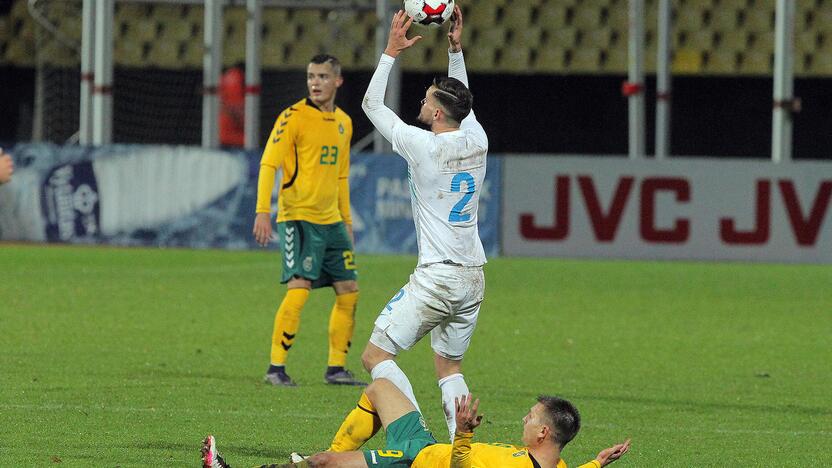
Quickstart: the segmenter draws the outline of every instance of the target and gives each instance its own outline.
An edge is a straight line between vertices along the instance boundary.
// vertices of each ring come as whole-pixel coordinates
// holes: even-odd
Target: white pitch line
[[[234,272],[250,270],[259,271],[266,269],[276,268],[278,262],[274,261],[260,261],[251,263],[239,264],[226,264],[185,267],[178,266],[169,268],[156,266],[148,267],[143,267],[139,266],[131,268],[129,274],[152,275],[167,274],[190,273],[217,273]],[[88,274],[111,273],[114,271],[114,267],[97,267],[84,266],[79,269],[74,267],[67,267],[63,270]],[[23,267],[16,271],[16,273],[31,274],[42,274],[43,270],[39,268],[27,268]],[[59,269],[54,268],[49,271],[59,271]]]
[[[54,404],[36,405],[14,404],[0,404],[0,410],[5,409],[48,411],[63,410],[90,413],[103,411],[107,412],[124,413],[169,413],[190,414],[188,415],[210,413],[224,415],[233,415],[262,416],[264,412],[275,413],[274,409],[268,409],[260,411],[238,410],[197,410],[178,408],[174,409],[166,408],[153,408],[114,406],[91,406]],[[329,414],[289,413],[282,413],[280,414],[293,418],[319,419],[326,420],[331,419],[333,415]]]

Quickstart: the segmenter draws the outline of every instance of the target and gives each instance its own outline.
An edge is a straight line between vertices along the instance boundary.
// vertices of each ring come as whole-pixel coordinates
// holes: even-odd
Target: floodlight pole
[[[247,0],[246,5],[247,11],[246,30],[245,105],[244,128],[245,136],[244,147],[250,150],[258,147],[261,89],[261,28],[262,22],[261,18],[262,6],[261,0]]]
[[[81,65],[80,90],[79,145],[91,145],[93,140],[92,126],[92,103],[93,81],[94,76],[93,69],[95,26],[95,0],[83,0],[82,9]]]
[[[777,0],[775,28],[775,47],[774,76],[772,130],[772,161],[777,163],[792,161],[792,114],[796,109],[793,94],[793,44],[795,4],[794,0]]]
[[[644,48],[645,44],[644,23],[644,0],[629,0],[629,62],[628,81],[624,86],[624,94],[628,97],[629,105],[629,159],[643,159],[645,152],[645,118],[644,87]]]
[[[203,67],[203,104],[202,127],[202,148],[217,148],[219,144],[219,111],[218,86],[221,68],[222,54],[222,0],[205,0],[204,15],[204,44]]]
[[[376,0],[376,14],[379,19],[379,23],[376,28],[376,57],[380,57],[385,50],[389,33],[391,22],[391,10],[389,6],[388,0]],[[389,76],[385,100],[385,105],[397,114],[399,113],[401,72],[399,63],[394,63]],[[392,145],[376,130],[374,133],[374,140],[373,151],[376,153],[387,153],[392,152]]]
[[[94,40],[95,47],[93,99],[93,118],[92,145],[104,145],[112,143],[112,126],[113,122],[112,91],[113,63],[113,36],[114,0],[96,0],[95,5],[94,19],[95,23]]]
[[[656,104],[655,156],[657,160],[665,159],[670,153],[671,74],[670,65],[671,9],[670,0],[659,0],[658,11],[657,63]]]

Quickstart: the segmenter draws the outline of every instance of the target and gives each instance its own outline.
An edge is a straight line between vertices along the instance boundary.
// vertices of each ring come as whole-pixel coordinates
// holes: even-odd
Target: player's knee
[[[365,389],[364,392],[367,396],[371,403],[373,402],[378,392],[379,382],[385,380],[383,379],[373,380]]]
[[[364,392],[371,403],[375,406],[377,401],[385,398],[385,394],[389,398],[391,391],[396,388],[395,384],[387,378],[379,378],[370,383],[365,389]]]
[[[310,280],[297,276],[293,276],[287,283],[287,288],[290,289],[297,288],[301,288],[309,290],[311,289],[312,283]]]
[[[307,459],[307,461],[310,467],[321,468],[329,467],[333,467],[337,466],[337,458],[333,452],[322,452],[314,455]]]
[[[368,373],[372,371],[372,370],[378,362],[376,358],[370,349],[365,349],[363,352],[361,357],[363,366]]]
[[[394,360],[396,355],[389,352],[373,343],[373,337],[371,337],[371,341],[368,342],[362,354],[362,363],[367,372],[372,372],[372,369],[385,360]],[[373,336],[375,336],[376,332],[375,330]]]
[[[346,281],[342,281],[336,282],[333,285],[336,295],[339,295],[353,293],[357,293],[359,290],[357,281],[351,280]]]

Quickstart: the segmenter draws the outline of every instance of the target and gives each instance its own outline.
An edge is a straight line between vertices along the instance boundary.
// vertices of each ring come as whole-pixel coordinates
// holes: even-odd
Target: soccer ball
[[[404,0],[404,8],[407,14],[412,18],[414,22],[431,27],[439,27],[452,16],[454,8],[454,0]]]

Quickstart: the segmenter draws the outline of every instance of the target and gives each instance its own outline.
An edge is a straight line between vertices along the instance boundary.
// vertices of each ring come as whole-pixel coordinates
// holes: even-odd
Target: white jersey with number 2
[[[364,98],[363,108],[374,125],[393,146],[393,150],[407,161],[413,216],[416,230],[420,265],[448,262],[465,266],[480,266],[487,262],[478,232],[477,217],[479,198],[486,172],[487,136],[472,111],[462,122],[458,130],[437,134],[405,123],[391,110],[383,105],[383,100],[390,70],[395,62],[391,56],[382,55]],[[462,53],[449,53],[449,76],[458,79],[468,87],[468,81]]]

